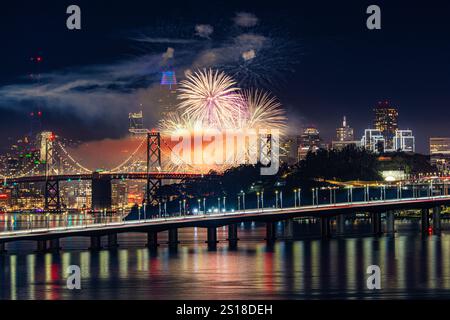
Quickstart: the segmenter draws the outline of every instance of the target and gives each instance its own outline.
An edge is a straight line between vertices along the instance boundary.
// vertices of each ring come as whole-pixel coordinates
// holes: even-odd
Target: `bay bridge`
[[[86,224],[82,226],[64,225],[60,226],[34,227],[0,232],[0,252],[6,252],[6,243],[28,240],[36,241],[38,251],[60,250],[60,239],[70,237],[90,237],[91,249],[100,249],[103,237],[107,237],[107,246],[113,248],[118,246],[118,233],[137,232],[147,234],[147,245],[154,250],[158,245],[158,232],[168,232],[168,243],[170,248],[176,248],[178,244],[178,229],[189,227],[207,228],[207,247],[214,249],[217,243],[217,228],[223,226],[228,227],[228,240],[230,247],[236,247],[238,240],[238,224],[249,220],[266,224],[266,241],[272,245],[277,238],[275,224],[283,220],[287,227],[287,238],[292,237],[292,224],[294,218],[311,218],[320,221],[321,236],[326,239],[333,235],[333,225],[336,235],[344,235],[345,217],[356,212],[362,212],[370,217],[373,233],[379,235],[383,233],[391,234],[395,233],[395,213],[400,210],[419,210],[421,214],[421,229],[424,234],[431,232],[439,232],[441,223],[441,208],[450,205],[449,186],[441,176],[441,184],[429,184],[425,196],[421,191],[425,186],[412,183],[409,194],[404,194],[397,186],[397,196],[388,198],[385,187],[381,185],[379,198],[374,199],[369,196],[369,189],[364,187],[364,199],[354,201],[351,188],[340,189],[348,198],[339,200],[330,192],[329,203],[319,203],[319,197],[316,190],[312,192],[312,205],[300,204],[300,192],[294,194],[295,198],[293,206],[283,208],[282,200],[272,207],[264,207],[263,199],[258,197],[256,208],[245,208],[245,194],[242,206],[236,211],[230,210],[208,213],[204,204],[202,214],[187,215],[186,209],[177,213],[161,216],[136,220]],[[115,179],[128,180],[146,180],[145,203],[150,204],[158,201],[156,193],[163,180],[176,180],[203,179],[208,175],[192,172],[163,171],[161,160],[161,137],[159,132],[150,131],[146,133],[138,148],[122,163],[111,170],[99,172],[93,172],[75,160],[57,140],[54,135],[48,135],[43,142],[45,172],[24,171],[14,175],[3,176],[4,185],[16,187],[21,184],[30,183],[43,183],[45,187],[44,197],[45,211],[61,212],[61,204],[59,183],[63,181],[92,181],[92,210],[103,210],[111,207],[111,181]],[[129,170],[139,149],[145,149],[145,172],[134,172]],[[57,163],[62,161],[71,162],[70,170],[62,171],[58,169]]]
[[[168,232],[168,244],[170,249],[176,249],[179,243],[178,236],[178,228],[194,227],[207,229],[207,239],[205,239],[209,249],[214,250],[217,245],[217,227],[227,226],[228,232],[228,241],[230,248],[236,248],[238,241],[238,224],[251,221],[266,223],[266,241],[270,246],[277,240],[276,223],[283,220],[287,229],[285,241],[293,238],[293,219],[309,217],[320,221],[320,231],[323,239],[327,239],[333,236],[333,227],[336,236],[343,236],[345,232],[345,226],[346,216],[359,212],[363,212],[369,215],[373,234],[380,235],[384,233],[392,235],[396,232],[395,225],[395,212],[401,210],[419,210],[421,214],[421,231],[425,235],[431,232],[439,234],[441,227],[441,208],[450,204],[450,197],[447,190],[443,195],[435,196],[421,196],[416,193],[414,197],[359,201],[354,202],[351,198],[344,202],[337,202],[325,204],[301,205],[299,201],[293,207],[281,208],[266,208],[262,207],[217,213],[207,213],[192,215],[181,214],[158,218],[88,224],[80,226],[74,226],[64,225],[55,227],[39,228],[29,228],[0,232],[0,253],[6,253],[6,243],[21,241],[37,241],[37,251],[60,251],[60,239],[70,237],[90,237],[90,249],[97,250],[102,248],[102,237],[107,237],[107,248],[114,248],[118,247],[118,233],[147,233],[147,246],[151,249],[156,249],[158,245],[158,233]]]
[[[208,175],[197,173],[193,170],[186,172],[163,171],[161,157],[161,143],[165,143],[159,132],[146,130],[140,134],[145,137],[127,159],[114,168],[104,171],[94,171],[90,170],[76,160],[57,139],[53,133],[43,134],[40,153],[44,168],[42,173],[35,169],[39,166],[35,164],[28,170],[24,169],[17,173],[9,175],[2,175],[4,186],[11,186],[17,188],[22,184],[29,183],[44,183],[44,211],[49,212],[62,212],[60,182],[67,181],[92,181],[92,211],[110,210],[112,201],[111,186],[112,180],[141,180],[146,181],[146,188],[144,200],[148,204],[155,204],[157,190],[161,187],[164,180],[172,180],[183,181],[195,179],[201,179]],[[129,171],[137,161],[137,155],[140,150],[145,152],[145,171],[141,172]],[[61,169],[60,163],[68,164],[65,171]]]

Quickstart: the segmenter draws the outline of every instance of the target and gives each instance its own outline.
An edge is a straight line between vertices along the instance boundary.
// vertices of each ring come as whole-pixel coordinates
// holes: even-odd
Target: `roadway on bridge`
[[[350,213],[357,211],[368,212],[381,212],[389,210],[429,208],[441,205],[450,205],[450,195],[430,197],[354,202],[283,208],[278,209],[272,208],[242,210],[237,212],[231,212],[171,217],[129,221],[88,224],[81,226],[70,226],[19,230],[0,232],[0,243],[23,240],[34,240],[82,236],[105,235],[113,233],[136,232],[158,232],[174,228],[197,227],[215,227],[248,221],[278,221],[298,217],[319,217]]]

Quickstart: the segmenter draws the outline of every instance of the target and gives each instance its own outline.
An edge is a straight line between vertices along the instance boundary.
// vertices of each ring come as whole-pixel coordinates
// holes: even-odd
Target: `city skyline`
[[[211,65],[210,54],[220,55],[221,60],[212,64],[216,67],[232,73],[243,66],[248,73],[243,81],[260,81],[263,86],[274,92],[291,116],[289,126],[292,131],[313,124],[320,128],[321,134],[328,142],[334,138],[336,124],[344,113],[351,120],[355,133],[360,133],[372,123],[371,109],[377,101],[389,99],[398,108],[401,115],[399,127],[412,129],[416,136],[417,152],[428,153],[428,139],[434,136],[450,136],[445,120],[448,115],[446,86],[450,83],[450,67],[444,58],[450,47],[438,40],[445,27],[440,28],[441,19],[430,19],[426,9],[408,8],[408,17],[421,17],[419,26],[399,13],[405,8],[400,4],[383,4],[383,29],[371,33],[365,26],[365,5],[330,4],[324,8],[313,4],[283,7],[242,5],[230,3],[218,9],[212,4],[196,3],[194,7],[203,9],[180,16],[185,6],[180,4],[166,11],[162,6],[155,14],[145,4],[136,2],[125,9],[131,18],[124,14],[115,24],[101,16],[94,20],[88,17],[104,9],[95,4],[81,1],[80,5],[87,16],[84,28],[77,33],[57,27],[58,19],[49,19],[62,8],[46,4],[8,5],[6,10],[13,15],[25,15],[36,28],[33,37],[19,28],[9,27],[4,41],[11,49],[1,52],[2,60],[8,61],[0,78],[0,109],[6,115],[1,121],[0,136],[17,138],[30,128],[29,113],[37,103],[41,109],[43,128],[73,139],[88,141],[123,137],[127,132],[128,113],[143,110],[147,127],[156,126],[160,109],[154,88],[160,85],[161,73],[165,68],[174,68],[177,78],[183,79],[186,69]],[[39,71],[47,92],[36,101],[32,94],[35,83],[27,77]],[[118,16],[122,6],[112,5],[105,8],[108,15]],[[291,9],[300,16],[295,21],[282,19]],[[434,17],[445,12],[445,6],[439,10],[436,6],[433,10]],[[119,86],[109,82],[115,77],[122,80]],[[38,69],[30,60],[40,58]],[[7,16],[1,23],[9,23]],[[66,46],[59,46],[63,38]],[[424,46],[416,47],[419,40]],[[88,45],[94,50],[85,50]]]
[[[450,82],[449,1],[420,6],[406,1],[270,1],[207,0],[158,2],[138,0],[121,1],[79,0],[75,2],[19,0],[2,4],[0,11],[1,61],[0,92],[0,300],[103,300],[144,300],[158,315],[199,318],[278,316],[292,307],[296,315],[303,305],[280,300],[334,300],[330,313],[337,316],[340,301],[443,299],[450,298],[450,107]],[[129,313],[128,307],[120,302],[119,310]],[[313,312],[322,312],[314,303]]]

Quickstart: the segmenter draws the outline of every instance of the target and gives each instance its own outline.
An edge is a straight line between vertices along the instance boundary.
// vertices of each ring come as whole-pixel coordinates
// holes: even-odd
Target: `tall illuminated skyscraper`
[[[343,119],[342,126],[337,128],[336,131],[336,137],[337,139],[332,141],[332,148],[335,149],[342,149],[349,145],[360,146],[360,141],[355,141],[354,138],[354,132],[353,128],[350,127],[347,122],[346,116],[344,116]]]
[[[342,126],[336,129],[336,130],[337,141],[350,141],[354,139],[353,128],[350,127],[347,123],[346,116],[344,116],[343,119]]]
[[[314,127],[308,127],[306,128],[305,128],[302,134],[299,138],[298,149],[298,160],[300,160],[304,159],[309,151],[315,152],[316,151],[321,147],[321,143],[322,141],[319,135],[319,131]]]
[[[386,142],[385,149],[393,149],[393,140],[395,136],[396,132],[398,128],[398,112],[397,108],[393,107],[388,101],[380,101],[374,109],[375,116],[374,123],[374,128],[380,131],[384,138]]]
[[[161,109],[161,117],[164,118],[171,112],[175,112],[177,104],[177,82],[175,72],[176,71],[170,70],[166,71],[163,71],[161,76],[160,97],[159,102]]]

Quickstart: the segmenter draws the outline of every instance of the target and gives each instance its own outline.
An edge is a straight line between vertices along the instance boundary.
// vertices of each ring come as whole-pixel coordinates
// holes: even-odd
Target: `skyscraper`
[[[374,121],[374,125],[375,129],[379,130],[383,136],[386,142],[385,149],[393,149],[393,145],[394,137],[398,128],[398,110],[394,107],[387,101],[380,101],[374,109],[375,117]]]
[[[303,134],[299,137],[298,150],[298,160],[300,160],[304,159],[309,151],[315,152],[315,151],[321,147],[321,139],[319,135],[319,131],[315,128],[313,127],[309,127],[305,129],[304,128]]]
[[[342,149],[347,146],[350,145],[360,146],[360,141],[354,141],[354,133],[353,128],[350,127],[347,122],[346,116],[344,116],[343,119],[342,126],[337,128],[336,131],[336,136],[337,140],[333,140],[332,143],[332,148],[335,149]]]
[[[160,94],[159,102],[161,109],[161,117],[164,118],[169,114],[175,112],[177,107],[177,84],[176,75],[173,70],[167,70],[162,72],[161,80],[160,85],[161,83],[159,95]]]
[[[140,112],[136,113],[129,113],[129,131],[133,133],[143,133],[144,126],[143,121],[143,116],[142,109]]]
[[[353,128],[352,128],[348,125],[346,120],[346,116],[343,117],[342,127],[337,128],[336,131],[337,141],[350,141],[354,139]]]

